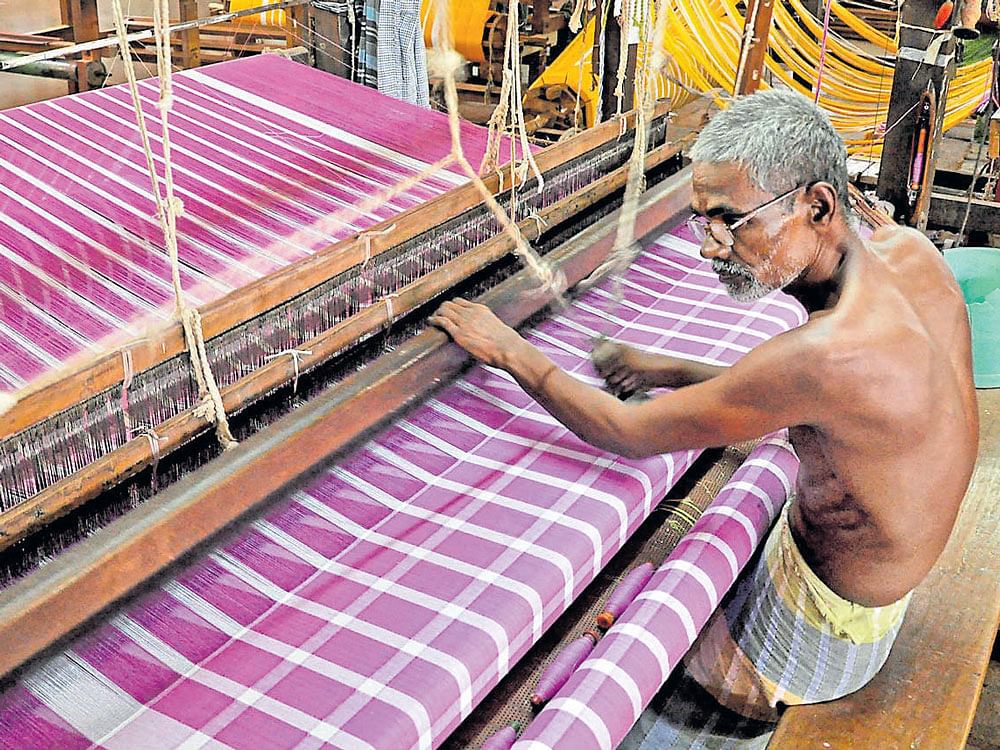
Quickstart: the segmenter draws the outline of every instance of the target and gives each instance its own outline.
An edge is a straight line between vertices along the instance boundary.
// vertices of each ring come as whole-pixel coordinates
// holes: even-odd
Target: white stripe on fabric
[[[687,533],[687,539],[694,541],[701,541],[713,547],[723,554],[729,564],[731,572],[735,578],[739,573],[740,567],[736,556],[730,545],[717,535],[704,532],[698,531]]]
[[[636,481],[642,486],[644,494],[651,496],[653,491],[648,474],[618,460],[615,456],[594,449],[596,453],[587,453],[549,441],[535,441],[513,433],[503,433],[503,440],[524,447],[537,446],[543,447],[545,453],[559,456],[597,465],[606,470],[625,475]],[[432,398],[425,402],[428,407],[445,415],[484,435],[490,434],[490,428],[474,417],[463,414],[450,406]],[[508,403],[485,392],[473,385],[469,385],[468,391],[477,395],[490,404],[499,406],[509,413],[536,421],[534,413],[516,409]]]
[[[551,549],[526,541],[520,537],[489,529],[473,523],[437,512],[420,508],[411,503],[403,503],[365,480],[339,467],[331,470],[340,478],[361,490],[377,501],[401,513],[433,522],[443,527],[468,534],[518,551],[549,562],[559,570],[563,578],[563,597],[566,608],[571,603],[575,579],[572,563],[567,557]],[[475,497],[486,502],[495,502],[502,505],[505,499],[499,494],[471,488],[461,483],[442,479],[376,445],[371,445],[370,450],[381,458],[395,465],[426,485],[439,487]]]
[[[342,610],[337,610],[302,597],[295,597],[302,602],[309,602],[308,608],[298,604],[295,608],[312,613],[314,608],[317,615],[330,622],[396,647],[398,651],[429,662],[454,677],[459,687],[462,714],[470,713],[472,706],[472,679],[467,665],[452,655],[417,639],[400,636],[393,631],[382,628]],[[309,564],[315,569],[323,569],[327,559],[268,521],[258,520],[252,526],[270,539]],[[443,616],[453,622],[457,617],[435,610],[429,610]],[[324,611],[334,613],[323,616]],[[456,606],[451,609],[461,611]]]
[[[669,560],[658,570],[676,570],[687,574],[699,583],[708,595],[711,609],[713,609],[718,605],[719,599],[719,595],[714,584],[705,572],[701,568],[686,560],[679,559],[675,560]]]
[[[30,693],[87,739],[97,744],[110,728],[118,726],[143,707],[137,701],[69,650],[42,662],[23,677],[23,685]]]
[[[653,656],[660,669],[660,677],[659,682],[664,682],[669,675],[671,669],[669,655],[662,641],[654,637],[648,629],[642,626],[628,622],[615,623],[610,634],[627,637],[645,646]]]
[[[580,482],[569,481],[525,467],[522,462],[538,457],[543,451],[537,449],[521,458],[517,464],[509,465],[475,453],[462,450],[406,420],[396,423],[397,427],[430,445],[437,448],[447,455],[467,463],[507,473],[511,477],[523,477],[543,485],[554,486],[564,490],[566,498],[587,497],[608,506],[616,512],[619,522],[619,544],[624,544],[628,525],[628,517],[624,502],[619,498]],[[553,525],[561,525],[587,536],[594,554],[594,575],[600,572],[600,564],[605,552],[603,541],[598,529],[595,525],[574,517],[507,496],[504,505],[549,521]]]
[[[627,696],[631,704],[634,717],[638,717],[643,709],[643,703],[639,687],[635,680],[615,662],[605,658],[589,658],[580,665],[578,671],[592,671],[600,673],[617,684]]]
[[[697,637],[698,631],[689,608],[675,596],[669,592],[654,588],[645,590],[637,596],[635,601],[649,601],[663,606],[674,612],[680,619],[689,642],[693,642]]]
[[[611,737],[607,726],[600,715],[596,713],[592,707],[574,698],[568,697],[563,698],[557,697],[548,704],[553,710],[563,712],[581,722],[589,730],[596,740],[599,748],[603,750],[613,750]]]
[[[235,99],[272,113],[287,122],[293,122],[308,128],[318,133],[335,137],[339,140],[365,149],[397,163],[403,164],[418,173],[426,169],[430,164],[376,143],[364,139],[340,128],[262,97],[249,91],[219,80],[199,70],[190,70],[185,73],[193,80]],[[438,176],[443,180],[457,186],[465,182],[463,178],[443,171]]]
[[[303,731],[309,732],[318,724],[326,723],[288,704],[255,690],[191,661],[164,641],[124,615],[113,618],[112,624],[139,646],[176,673],[226,695],[244,706],[251,706]],[[208,723],[222,723],[224,711]],[[257,641],[274,640],[256,633]],[[119,724],[107,734],[114,734],[123,727]],[[148,705],[139,707],[136,711],[151,710]],[[278,656],[282,656],[281,650],[275,651],[264,648]],[[98,744],[106,740],[106,735]]]
[[[717,515],[723,516],[734,519],[743,527],[747,534],[751,550],[755,550],[760,540],[757,530],[750,519],[740,510],[731,506],[723,505],[709,507],[701,515],[702,519],[708,516]]]
[[[451,569],[489,586],[496,586],[518,597],[527,604],[532,613],[532,630],[535,641],[540,637],[543,618],[543,606],[538,592],[526,584],[507,577],[496,571],[479,567],[453,557],[447,556],[424,547],[396,539],[356,524],[316,499],[304,493],[296,493],[296,501],[320,516],[355,536],[358,541],[364,541],[399,552],[414,559],[425,560],[446,569]],[[334,561],[330,561],[328,571],[354,579],[376,588],[384,585],[388,591],[390,586],[401,586]],[[414,589],[415,594],[424,595]]]
[[[186,202],[184,218],[189,219],[208,234],[226,238],[233,248],[262,259],[276,266],[284,265],[289,261],[279,255],[266,252],[259,242],[248,243],[246,239],[239,237],[231,227],[222,226],[218,222],[202,219],[195,207],[204,204],[231,221],[244,227],[252,233],[267,236],[274,240],[287,240],[286,235],[279,234],[252,219],[259,215],[277,215],[239,194],[230,194],[230,198],[246,206],[246,213],[236,213],[204,196],[186,188],[185,184],[201,184],[212,190],[222,189],[199,173],[187,169],[181,164],[173,164],[172,168],[187,179],[175,183],[175,194]],[[123,188],[152,201],[152,194],[124,179],[120,175],[95,163],[91,168],[118,184]],[[116,152],[102,149],[103,153],[118,164],[137,173],[137,177],[148,179],[148,169]],[[102,131],[103,135],[121,144],[125,152],[134,152],[137,158],[142,152],[138,145],[110,131]],[[74,131],[57,122],[42,120],[50,126],[72,138],[86,142]],[[88,121],[70,110],[58,109],[60,113],[80,123],[81,129],[93,126]],[[68,148],[68,154],[84,165],[91,164]],[[276,217],[291,229],[296,226],[291,220],[283,216]],[[299,245],[295,248],[305,255],[311,253],[310,247]],[[243,265],[250,273],[256,270],[247,265]],[[162,162],[162,158],[154,155],[154,162]],[[196,243],[199,248],[206,249],[204,243]],[[233,264],[246,263],[231,258]],[[185,236],[185,242],[194,241]]]
[[[354,581],[372,590],[388,594],[479,630],[493,640],[498,654],[497,672],[502,675],[508,670],[510,644],[505,630],[497,621],[466,608],[456,606],[455,603],[384,578],[327,558],[270,523],[259,521],[254,525],[260,532],[317,569]],[[302,493],[296,493],[297,501]],[[458,570],[453,566],[448,567],[452,570]],[[472,580],[481,580],[473,576]]]

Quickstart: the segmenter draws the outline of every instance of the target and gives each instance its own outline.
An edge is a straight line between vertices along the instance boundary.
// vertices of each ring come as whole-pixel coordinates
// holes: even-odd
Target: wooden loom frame
[[[365,369],[261,432],[270,435],[279,429],[284,437],[259,457],[256,436],[195,473],[200,479],[182,480],[177,487],[199,483],[201,497],[168,511],[169,499],[184,490],[170,488],[0,594],[0,639],[9,646],[0,657],[0,676],[11,670],[96,614],[336,450],[342,450],[389,415],[382,412],[405,408],[418,392],[428,392],[446,372],[455,372],[466,359],[439,332],[430,329]],[[284,303],[340,273],[365,262],[369,242],[372,258],[481,204],[475,187],[469,183],[231,293],[203,309],[206,340]],[[46,381],[26,394],[4,417],[0,438],[9,436],[122,381],[122,351],[131,351],[136,371],[144,370],[184,351],[180,323],[173,323],[139,344],[127,344],[76,367],[63,378]],[[148,440],[140,436],[0,516],[5,544],[22,537],[140,470],[154,460]],[[419,306],[512,250],[512,240],[501,233],[394,294],[395,317]],[[299,362],[300,371],[319,363],[366,333],[387,323],[387,307],[376,303],[302,346],[314,352]],[[561,263],[570,282],[575,283],[601,262],[614,241],[613,222],[606,220],[585,231],[570,251],[553,251],[552,258]],[[542,221],[556,226],[625,187],[628,168],[625,164],[540,212]],[[278,357],[223,391],[227,409],[237,408],[296,377],[294,362]],[[616,142],[623,128],[616,120],[541,151],[535,158],[544,171]],[[669,125],[668,143],[646,154],[646,170],[678,157],[700,127],[703,108]],[[532,275],[525,270],[501,286],[515,291],[488,293],[514,324],[546,305],[536,297],[515,302],[511,297],[532,287]],[[165,453],[211,425],[190,409],[163,423],[160,449]],[[660,223],[660,209],[648,192],[636,226],[645,235]],[[275,463],[247,485],[242,462],[249,452],[258,461]],[[672,215],[679,212],[688,194],[672,189],[664,200]],[[532,216],[519,225],[526,238],[535,239],[541,228]],[[338,419],[319,424],[318,410],[330,411],[337,406]],[[494,195],[500,186],[495,174],[485,181]],[[662,102],[653,114],[666,117],[669,108]],[[419,365],[403,364],[408,354],[416,356]],[[625,125],[634,125],[634,113],[628,114]],[[290,451],[289,439],[302,447]],[[584,269],[578,256],[588,259]]]
[[[207,341],[290,300],[329,279],[426,231],[481,205],[477,189],[468,183],[349,239],[331,245],[312,256],[234,291],[202,309],[203,331]],[[327,361],[354,341],[377,330],[510,252],[514,242],[503,233],[394,293],[392,309],[378,302],[297,347],[308,352],[296,360],[277,357],[221,391],[227,412],[237,410],[297,377],[299,373]],[[194,406],[156,426],[157,450],[140,434],[80,470],[54,483],[0,515],[0,549],[4,549],[140,471],[211,426],[210,420]],[[182,327],[176,322],[137,342],[127,343],[25,393],[2,419],[0,441],[123,382],[123,353],[129,351],[135,372],[141,372],[185,351]],[[614,170],[582,190],[538,212],[542,223],[559,224],[624,186],[628,172],[627,165]],[[540,168],[546,171],[615,141],[622,131],[616,121],[544,150],[536,157]],[[647,154],[645,168],[650,169],[676,156],[695,131],[670,127],[672,142]],[[520,222],[520,229],[527,239],[536,239],[542,227],[533,217]],[[488,177],[487,186],[495,195],[499,188],[497,174]],[[654,114],[665,117],[668,107],[662,104]],[[634,123],[634,112],[626,123]]]

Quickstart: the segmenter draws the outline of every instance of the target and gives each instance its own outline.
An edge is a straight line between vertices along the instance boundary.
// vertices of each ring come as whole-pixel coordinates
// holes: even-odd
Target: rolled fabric
[[[648,562],[638,566],[628,573],[616,587],[608,598],[601,613],[596,618],[598,626],[606,630],[611,626],[619,615],[624,612],[640,592],[646,587],[654,572],[653,563]]]
[[[526,729],[513,750],[537,750],[567,748],[578,750],[609,750],[617,746],[680,661],[761,542],[791,493],[799,462],[783,432],[766,438],[755,448],[690,531],[685,535],[642,591],[602,639],[600,643]]]
[[[588,632],[579,638],[566,645],[543,671],[540,676],[535,691],[529,699],[534,706],[541,706],[555,695],[592,651],[598,639],[597,633]]]
[[[489,737],[481,746],[480,750],[509,750],[517,740],[517,733],[520,729],[520,725],[516,723],[515,724],[504,727]]]

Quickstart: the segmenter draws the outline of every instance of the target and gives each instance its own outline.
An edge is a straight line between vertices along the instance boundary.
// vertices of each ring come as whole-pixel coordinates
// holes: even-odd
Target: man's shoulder
[[[940,262],[940,253],[932,242],[923,234],[914,228],[895,225],[887,225],[879,228],[866,240],[868,247],[887,260],[893,263],[898,263],[904,260],[922,262],[935,261]]]

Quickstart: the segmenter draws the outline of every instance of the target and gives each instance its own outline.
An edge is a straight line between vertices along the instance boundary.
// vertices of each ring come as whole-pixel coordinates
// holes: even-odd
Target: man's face
[[[692,211],[710,220],[701,249],[702,256],[712,261],[713,268],[731,296],[738,301],[749,302],[759,299],[774,290],[784,287],[798,277],[805,268],[805,261],[794,250],[802,244],[794,241],[794,218],[788,205],[801,196],[801,191],[795,191],[786,199],[765,207],[740,224],[742,218],[777,197],[753,186],[742,167],[733,162],[713,163],[696,162],[693,166],[692,184],[693,188]],[[728,228],[737,223],[735,230]]]

